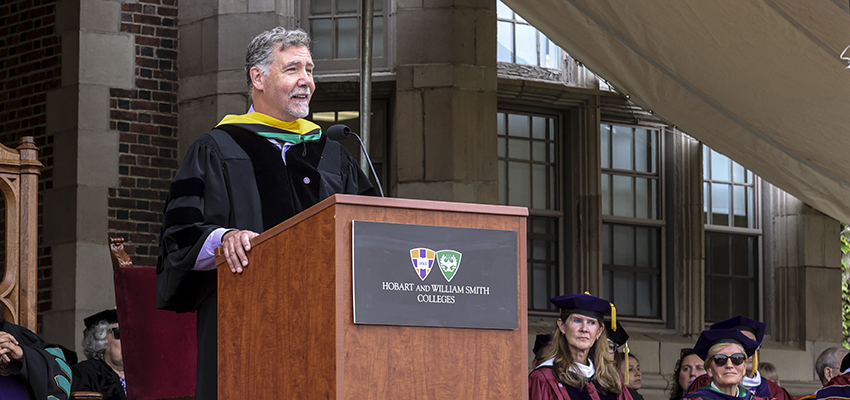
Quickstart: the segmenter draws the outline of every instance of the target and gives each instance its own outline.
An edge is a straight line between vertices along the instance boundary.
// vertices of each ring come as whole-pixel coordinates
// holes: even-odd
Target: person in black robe
[[[72,376],[71,369],[65,360],[62,350],[57,346],[48,342],[30,330],[5,320],[2,310],[0,310],[0,398],[15,400],[56,399],[61,400],[69,398]]]
[[[216,275],[213,249],[221,245],[229,267],[234,274],[249,271],[247,253],[250,249],[250,239],[336,193],[374,195],[375,191],[355,161],[340,144],[327,138],[316,124],[303,119],[309,112],[309,101],[315,88],[312,76],[313,64],[309,49],[310,38],[301,30],[289,30],[279,27],[257,36],[250,44],[246,56],[246,71],[254,104],[248,114],[226,116],[216,128],[200,137],[189,149],[169,189],[160,236],[160,254],[157,267],[157,308],[182,312],[197,312],[198,346],[196,400],[217,399],[217,314]]]
[[[117,313],[117,309],[109,309],[97,313],[84,319],[85,328],[82,342],[87,360],[71,366],[73,373],[72,391],[98,392],[103,395],[103,400],[126,400],[126,390],[124,382],[123,362]]]

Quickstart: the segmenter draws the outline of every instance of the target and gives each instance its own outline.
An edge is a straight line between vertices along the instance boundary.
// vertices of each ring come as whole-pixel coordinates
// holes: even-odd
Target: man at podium
[[[375,195],[375,191],[350,154],[340,144],[323,136],[319,126],[304,119],[309,113],[309,103],[315,87],[309,36],[301,30],[288,30],[278,27],[254,37],[247,50],[245,61],[246,76],[253,104],[246,115],[226,115],[218,125],[195,141],[189,149],[170,187],[164,214],[160,238],[160,255],[157,268],[157,307],[180,312],[197,312],[198,348],[196,400],[217,399],[217,303],[214,249],[221,245],[232,273],[251,273],[246,254],[250,249],[250,239],[335,193]]]

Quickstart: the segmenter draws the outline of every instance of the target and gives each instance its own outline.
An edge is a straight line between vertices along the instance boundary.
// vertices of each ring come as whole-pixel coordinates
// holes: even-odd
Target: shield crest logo
[[[461,263],[462,253],[454,250],[441,250],[436,252],[439,268],[446,279],[449,283],[455,275]]]
[[[421,280],[425,280],[429,274],[433,266],[435,259],[435,253],[433,250],[425,248],[416,248],[410,250],[411,260],[416,271]]]

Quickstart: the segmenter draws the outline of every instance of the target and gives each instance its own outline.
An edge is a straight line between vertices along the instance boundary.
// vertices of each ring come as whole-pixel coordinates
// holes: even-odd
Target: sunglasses
[[[737,366],[742,364],[746,361],[747,357],[744,353],[736,353],[730,356],[721,354],[717,354],[712,357],[714,364],[719,367],[723,366],[727,364],[727,360],[731,359],[733,365]]]
[[[112,333],[113,337],[117,340],[120,340],[119,327],[112,327],[114,328],[109,328]]]

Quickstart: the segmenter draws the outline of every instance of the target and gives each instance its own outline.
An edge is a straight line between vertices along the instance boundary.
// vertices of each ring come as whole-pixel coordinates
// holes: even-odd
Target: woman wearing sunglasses
[[[760,397],[756,397],[741,384],[743,380],[746,368],[746,360],[757,348],[759,344],[745,336],[739,329],[711,329],[702,332],[693,350],[695,354],[705,360],[704,364],[705,370],[711,379],[711,383],[688,394],[685,398],[690,399],[715,400],[736,400],[742,398],[747,400],[760,399]]]
[[[574,294],[555,297],[549,300],[561,310],[551,342],[544,356],[544,360],[529,376],[529,400],[633,400],[621,381],[612,359],[608,354],[608,343],[603,322],[604,316],[611,314],[611,305],[608,301],[586,294]]]
[[[103,400],[126,400],[126,390],[117,313],[115,309],[100,312],[84,319],[85,328],[82,343],[87,360],[72,366],[72,391],[82,391],[97,392],[103,394]]]

